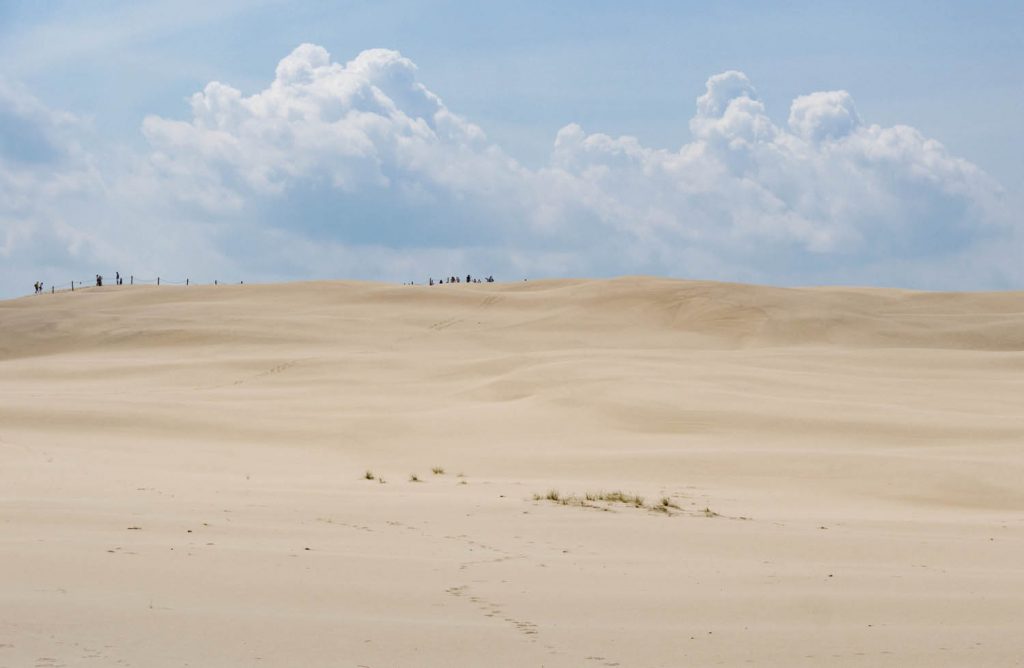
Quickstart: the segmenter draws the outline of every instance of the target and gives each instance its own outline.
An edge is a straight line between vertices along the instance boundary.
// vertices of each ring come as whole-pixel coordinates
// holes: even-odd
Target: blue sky
[[[444,2],[281,3],[279,2],[0,2],[0,268],[0,295],[20,294],[27,283],[114,272],[276,280],[335,276],[422,281],[429,275],[483,271],[505,277],[642,273],[788,284],[850,283],[973,289],[1023,287],[1020,206],[1024,201],[1024,141],[1016,126],[1024,115],[1024,3],[517,2],[512,4]],[[212,81],[237,92],[242,104],[214,128],[196,112],[192,97]],[[303,43],[322,48],[297,52],[313,78],[275,82],[275,68]],[[728,97],[710,120],[697,111],[698,96]],[[390,103],[365,106],[371,90],[385,91]],[[790,112],[799,98],[806,115],[799,131]],[[222,111],[235,102],[219,94],[204,98]],[[363,97],[327,99],[355,85]],[[319,107],[302,106],[312,93]]]

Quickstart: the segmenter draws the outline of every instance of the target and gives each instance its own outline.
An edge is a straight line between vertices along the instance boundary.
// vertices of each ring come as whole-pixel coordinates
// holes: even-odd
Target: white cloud
[[[0,95],[0,112],[37,129],[44,141],[35,148],[55,161],[43,168],[3,153],[0,254],[22,249],[29,262],[61,246],[54,268],[76,254],[90,263],[216,276],[231,272],[264,279],[330,275],[404,279],[469,271],[511,276],[650,273],[786,283],[844,282],[976,287],[1019,284],[1024,277],[1005,249],[1019,243],[1003,207],[1000,187],[981,170],[910,127],[866,125],[847,91],[816,92],[795,99],[785,128],[773,124],[748,77],[735,70],[710,77],[689,125],[693,140],[674,151],[647,147],[632,137],[612,137],[569,124],[556,136],[549,165],[534,171],[522,166],[419,81],[415,64],[395,51],[374,48],[341,65],[319,46],[304,43],[279,62],[272,83],[252,96],[216,81],[191,97],[191,119],[146,118],[141,129],[152,148],[147,155],[106,155],[101,162],[85,154],[66,132],[70,117],[45,111],[29,95]],[[3,278],[25,282],[24,271],[5,268]]]
[[[639,229],[657,230],[658,239],[670,250],[701,246],[727,267],[731,276],[751,269],[759,280],[829,280],[829,276],[857,276],[857,280],[870,280],[871,274],[858,275],[858,269],[879,262],[896,262],[925,255],[935,259],[969,250],[974,241],[1007,231],[999,186],[974,165],[950,155],[941,144],[904,125],[891,128],[863,125],[846,91],[821,92],[797,98],[792,105],[788,129],[774,126],[746,76],[734,71],[710,77],[690,125],[695,140],[675,152],[648,150],[632,139],[587,135],[574,125],[564,129],[556,142],[555,164],[600,192],[604,211]]]
[[[848,136],[862,124],[851,97],[846,91],[826,91],[798,97],[792,104],[788,121],[789,127],[795,135],[809,142],[819,142],[827,140],[837,140]]]

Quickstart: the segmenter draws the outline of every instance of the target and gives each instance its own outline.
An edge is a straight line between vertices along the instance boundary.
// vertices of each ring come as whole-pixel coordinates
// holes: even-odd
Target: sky
[[[1024,137],[1018,128],[1024,113],[1024,2],[531,2],[257,2],[24,2],[0,0],[0,297],[21,296],[36,280],[59,286],[101,274],[199,281],[268,281],[338,278],[425,282],[429,276],[492,274],[498,279],[637,274],[789,285],[863,285],[972,290],[1024,288]]]

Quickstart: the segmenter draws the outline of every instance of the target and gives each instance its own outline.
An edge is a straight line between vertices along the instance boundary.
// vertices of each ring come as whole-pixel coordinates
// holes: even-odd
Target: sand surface
[[[332,282],[258,286],[110,287],[0,302],[0,666],[437,666],[1024,666],[1024,293],[955,294],[863,289],[788,289],[642,278],[424,287]],[[644,496],[644,507],[584,499],[584,494],[615,491]],[[534,500],[553,489],[570,503]]]

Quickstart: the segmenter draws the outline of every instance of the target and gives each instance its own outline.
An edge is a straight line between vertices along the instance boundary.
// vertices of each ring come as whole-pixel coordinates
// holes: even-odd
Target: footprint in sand
[[[430,325],[429,328],[438,331],[448,328],[462,321],[462,318],[451,318],[436,322]]]
[[[509,616],[505,616],[500,619],[508,624],[532,641],[536,641],[536,637],[539,633],[538,625],[528,620],[522,620]],[[496,618],[502,615],[502,605],[474,595],[467,599],[472,603],[488,618]],[[453,596],[462,597],[470,590],[468,585],[447,588],[446,592]]]

